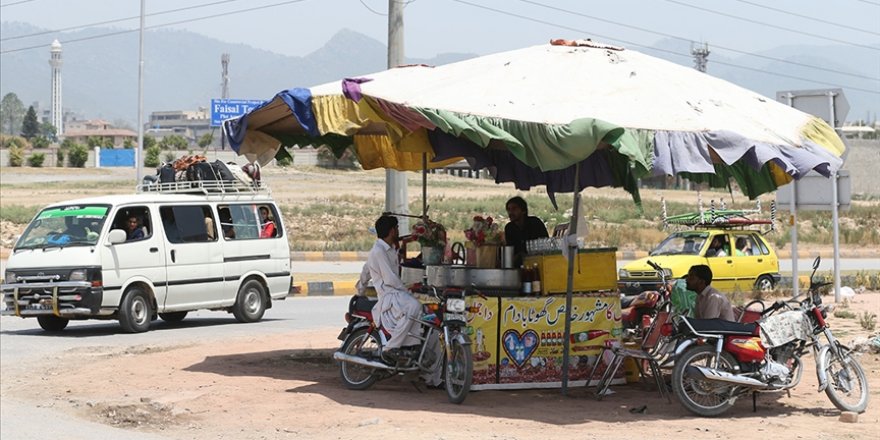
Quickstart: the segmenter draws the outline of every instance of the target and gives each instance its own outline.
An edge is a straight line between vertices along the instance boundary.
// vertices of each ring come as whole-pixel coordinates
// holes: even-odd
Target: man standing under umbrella
[[[528,207],[526,201],[521,197],[517,196],[510,199],[506,202],[506,209],[510,221],[505,227],[505,244],[514,247],[515,258],[514,258],[516,266],[522,264],[523,259],[526,254],[526,241],[541,238],[546,238],[549,236],[546,228],[543,222],[538,217],[528,215]]]

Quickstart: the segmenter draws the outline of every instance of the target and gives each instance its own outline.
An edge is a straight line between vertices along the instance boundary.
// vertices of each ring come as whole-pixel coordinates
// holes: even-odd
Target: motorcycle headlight
[[[620,269],[618,273],[618,277],[621,278],[627,278],[630,276],[629,272],[625,269]]]
[[[17,282],[17,278],[16,274],[12,271],[7,270],[5,273],[4,283],[15,283]]]
[[[69,279],[69,281],[86,281],[87,279],[87,271],[84,269],[78,269],[70,272]]]
[[[447,299],[446,310],[450,312],[459,313],[464,312],[465,308],[465,300],[457,298]]]

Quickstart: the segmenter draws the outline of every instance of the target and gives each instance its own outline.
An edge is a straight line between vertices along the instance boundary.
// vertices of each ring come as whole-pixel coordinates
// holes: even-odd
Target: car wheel
[[[763,292],[768,292],[773,290],[775,286],[772,277],[765,275],[761,275],[757,280],[755,284],[755,290]]]

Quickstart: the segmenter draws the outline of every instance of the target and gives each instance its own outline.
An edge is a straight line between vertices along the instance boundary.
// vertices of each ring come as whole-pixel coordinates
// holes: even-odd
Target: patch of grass
[[[852,319],[856,318],[857,315],[853,312],[848,310],[836,310],[833,314],[835,318],[848,319]]]
[[[859,316],[859,323],[862,329],[869,331],[873,331],[876,326],[876,314],[867,311],[863,311]]]
[[[0,220],[8,221],[17,224],[26,224],[30,222],[39,210],[42,207],[34,205],[28,206],[3,204],[0,208]]]

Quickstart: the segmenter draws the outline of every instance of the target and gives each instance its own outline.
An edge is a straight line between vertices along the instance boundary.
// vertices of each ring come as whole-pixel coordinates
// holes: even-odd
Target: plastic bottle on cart
[[[589,330],[591,331],[580,332],[571,334],[570,341],[572,343],[584,342],[604,336],[611,334],[607,331],[603,330]]]
[[[532,264],[532,276],[531,287],[533,295],[537,296],[541,295],[542,291],[540,272],[537,263]]]
[[[532,290],[531,275],[528,267],[523,265],[520,269],[521,278],[522,292],[524,295],[528,295],[532,294]]]

